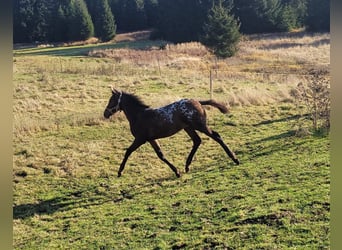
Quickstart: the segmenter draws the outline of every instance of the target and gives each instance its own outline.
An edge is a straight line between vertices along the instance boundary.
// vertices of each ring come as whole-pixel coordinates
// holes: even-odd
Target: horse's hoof
[[[237,164],[235,165],[239,165],[240,163],[238,159],[236,159],[232,160]]]
[[[121,177],[121,173],[119,171],[118,176],[119,177]]]
[[[185,168],[185,172],[188,173],[189,172],[189,168]]]
[[[180,173],[177,172],[176,175],[179,179],[181,177]]]

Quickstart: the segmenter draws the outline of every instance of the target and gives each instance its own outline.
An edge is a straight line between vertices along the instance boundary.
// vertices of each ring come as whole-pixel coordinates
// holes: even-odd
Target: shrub
[[[303,106],[310,117],[312,121],[312,125],[315,132],[322,130],[329,130],[330,126],[330,82],[328,78],[324,72],[315,71],[308,78],[308,84],[300,83],[296,86],[298,87],[292,91],[291,94],[296,100],[298,106]]]

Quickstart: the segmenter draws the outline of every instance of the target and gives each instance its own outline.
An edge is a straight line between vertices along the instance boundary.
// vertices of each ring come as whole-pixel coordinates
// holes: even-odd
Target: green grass
[[[166,158],[181,170],[182,178],[176,178],[174,174],[156,155],[150,145],[146,144],[133,153],[128,162],[121,178],[117,178],[117,171],[126,149],[134,139],[129,131],[129,124],[121,112],[109,121],[103,120],[102,113],[110,94],[108,84],[115,83],[117,87],[137,94],[147,103],[155,107],[181,97],[191,97],[205,99],[209,97],[205,74],[196,68],[173,71],[164,65],[161,77],[155,69],[122,64],[103,59],[47,56],[37,55],[15,55],[14,60],[13,219],[13,249],[329,249],[330,224],[330,181],[329,136],[317,134],[297,134],[298,125],[308,128],[311,124],[307,117],[298,118],[301,111],[290,101],[276,101],[263,105],[249,105],[233,106],[227,116],[212,108],[207,110],[209,127],[217,131],[242,162],[238,167],[226,156],[222,147],[201,133],[202,142],[188,173],[184,173],[185,160],[193,144],[184,131],[159,141]],[[234,86],[244,89],[257,86],[275,94],[277,90],[274,84],[240,81],[227,80],[220,83],[228,91],[215,91],[214,97],[223,101]]]
[[[245,123],[242,110],[237,110],[232,119],[240,125],[233,127],[224,125],[230,118],[214,119],[219,115],[215,112],[209,114],[216,129],[241,159],[242,164],[236,167],[215,143],[203,136],[203,142],[188,173],[177,179],[168,167],[160,161],[148,145],[142,146],[129,160],[122,178],[117,178],[116,174],[125,149],[132,139],[124,121],[96,126],[75,127],[65,128],[60,131],[39,133],[15,150],[15,164],[28,175],[20,178],[20,171],[15,171],[14,210],[14,246],[21,249],[71,248],[111,249],[168,249],[174,247],[198,248],[229,247],[233,249],[275,249],[320,249],[329,248],[329,143],[326,137],[296,137],[285,118],[292,116],[283,111],[267,124],[257,124],[263,122],[256,113],[253,121]],[[183,165],[192,144],[184,133],[160,141],[167,157],[184,172]],[[252,112],[265,112],[262,107]]]

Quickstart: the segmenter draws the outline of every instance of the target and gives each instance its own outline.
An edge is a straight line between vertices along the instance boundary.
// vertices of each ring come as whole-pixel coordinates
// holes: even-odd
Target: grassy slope
[[[254,249],[320,249],[329,248],[329,187],[330,181],[329,138],[310,135],[300,137],[295,135],[298,110],[289,102],[271,102],[267,105],[232,107],[230,115],[222,115],[216,110],[208,109],[209,125],[217,130],[243,163],[239,166],[235,166],[216,143],[201,134],[203,142],[194,159],[190,172],[177,179],[168,167],[159,160],[149,145],[142,146],[131,156],[121,179],[115,176],[126,147],[133,141],[127,122],[121,113],[109,122],[100,118],[109,96],[107,85],[113,82],[118,86],[141,95],[146,102],[154,106],[185,96],[207,98],[208,94],[205,77],[199,72],[188,74],[192,69],[177,70],[176,75],[165,66],[160,77],[157,70],[141,67],[130,67],[103,59],[81,58],[60,58],[48,56],[15,56],[14,73],[14,249],[168,249],[172,248],[203,249],[207,248]],[[191,140],[182,132],[174,136],[160,141],[166,157],[184,172],[185,159],[191,148]],[[229,80],[218,87],[223,89],[215,92],[215,98],[223,100],[235,86]],[[251,83],[243,80],[237,83],[247,89]]]
[[[238,154],[243,164],[238,167],[233,165],[213,142],[205,140],[199,151],[189,174],[184,174],[181,179],[176,179],[168,168],[161,163],[147,145],[138,150],[130,159],[122,179],[116,179],[117,167],[123,155],[123,148],[129,144],[127,128],[123,128],[123,138],[112,131],[118,131],[118,125],[83,127],[43,133],[30,141],[30,145],[22,145],[23,149],[15,152],[18,162],[21,157],[29,176],[19,179],[15,187],[14,225],[15,245],[20,248],[27,246],[48,248],[68,245],[72,248],[101,245],[132,248],[181,245],[197,248],[214,245],[236,247],[305,247],[316,248],[328,246],[329,217],[329,165],[327,138],[299,138],[292,135],[286,121],[254,126],[253,123],[241,124],[237,127],[227,127],[217,122],[215,127]],[[183,134],[161,141],[169,158],[178,166],[183,166],[186,154],[189,150],[190,144]],[[285,113],[278,118],[285,118],[289,115]]]

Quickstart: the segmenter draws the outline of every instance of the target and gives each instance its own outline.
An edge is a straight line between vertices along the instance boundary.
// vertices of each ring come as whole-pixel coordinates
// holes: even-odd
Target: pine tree
[[[35,41],[47,41],[48,31],[48,27],[49,23],[48,22],[49,12],[48,5],[47,1],[41,0],[37,0],[34,5],[34,14],[35,12],[34,19],[34,25],[35,29],[33,30],[32,35],[34,37]]]
[[[66,10],[65,12],[64,8],[65,7],[60,4],[53,13],[50,32],[50,41],[54,42],[58,42],[67,41],[68,28],[67,21]]]
[[[248,33],[255,33],[272,32],[279,31],[278,24],[280,11],[282,6],[280,0],[241,0],[237,1],[234,1],[234,12],[237,16],[241,22],[241,32]]]
[[[297,27],[297,23],[298,17],[294,8],[289,4],[285,4],[282,8],[281,12],[279,15],[279,20],[277,26],[278,27],[280,31],[289,31]]]
[[[308,0],[282,0],[285,1],[284,4],[287,4],[294,10],[296,18],[296,28],[303,27],[305,26],[305,21],[307,14],[307,8]]]
[[[240,25],[237,21],[231,13],[230,15],[230,10],[223,7],[221,3],[213,6],[209,13],[207,22],[203,25],[204,34],[201,38],[200,42],[207,47],[219,58],[225,58],[233,56],[237,50],[237,45],[239,41],[240,37],[239,29]]]
[[[13,41],[16,43],[31,42],[35,40],[32,36],[33,31],[34,27],[33,22],[34,24],[34,10],[33,1],[31,0],[14,0],[13,3]]]
[[[14,30],[14,42],[34,42],[38,41],[40,42],[49,40],[50,17],[51,17],[52,10],[55,6],[53,0],[15,0],[13,8],[14,20],[13,24]]]
[[[117,30],[122,30],[121,24],[123,19],[124,9],[124,5],[123,5],[124,0],[108,0],[109,5],[111,9],[112,13],[115,18],[115,21]],[[93,0],[87,0],[89,3],[89,1],[91,2]]]
[[[92,0],[93,4],[93,10],[91,13],[92,19],[94,24],[95,32],[95,36],[99,38],[103,41],[108,41],[114,38],[114,37],[116,33],[116,27],[114,17],[112,13],[109,5],[108,0],[95,0],[97,1]]]
[[[71,0],[70,3],[70,15],[69,20],[70,26],[68,36],[69,40],[73,41],[78,40],[85,40],[93,36],[94,34],[94,27],[91,18],[84,0]]]

